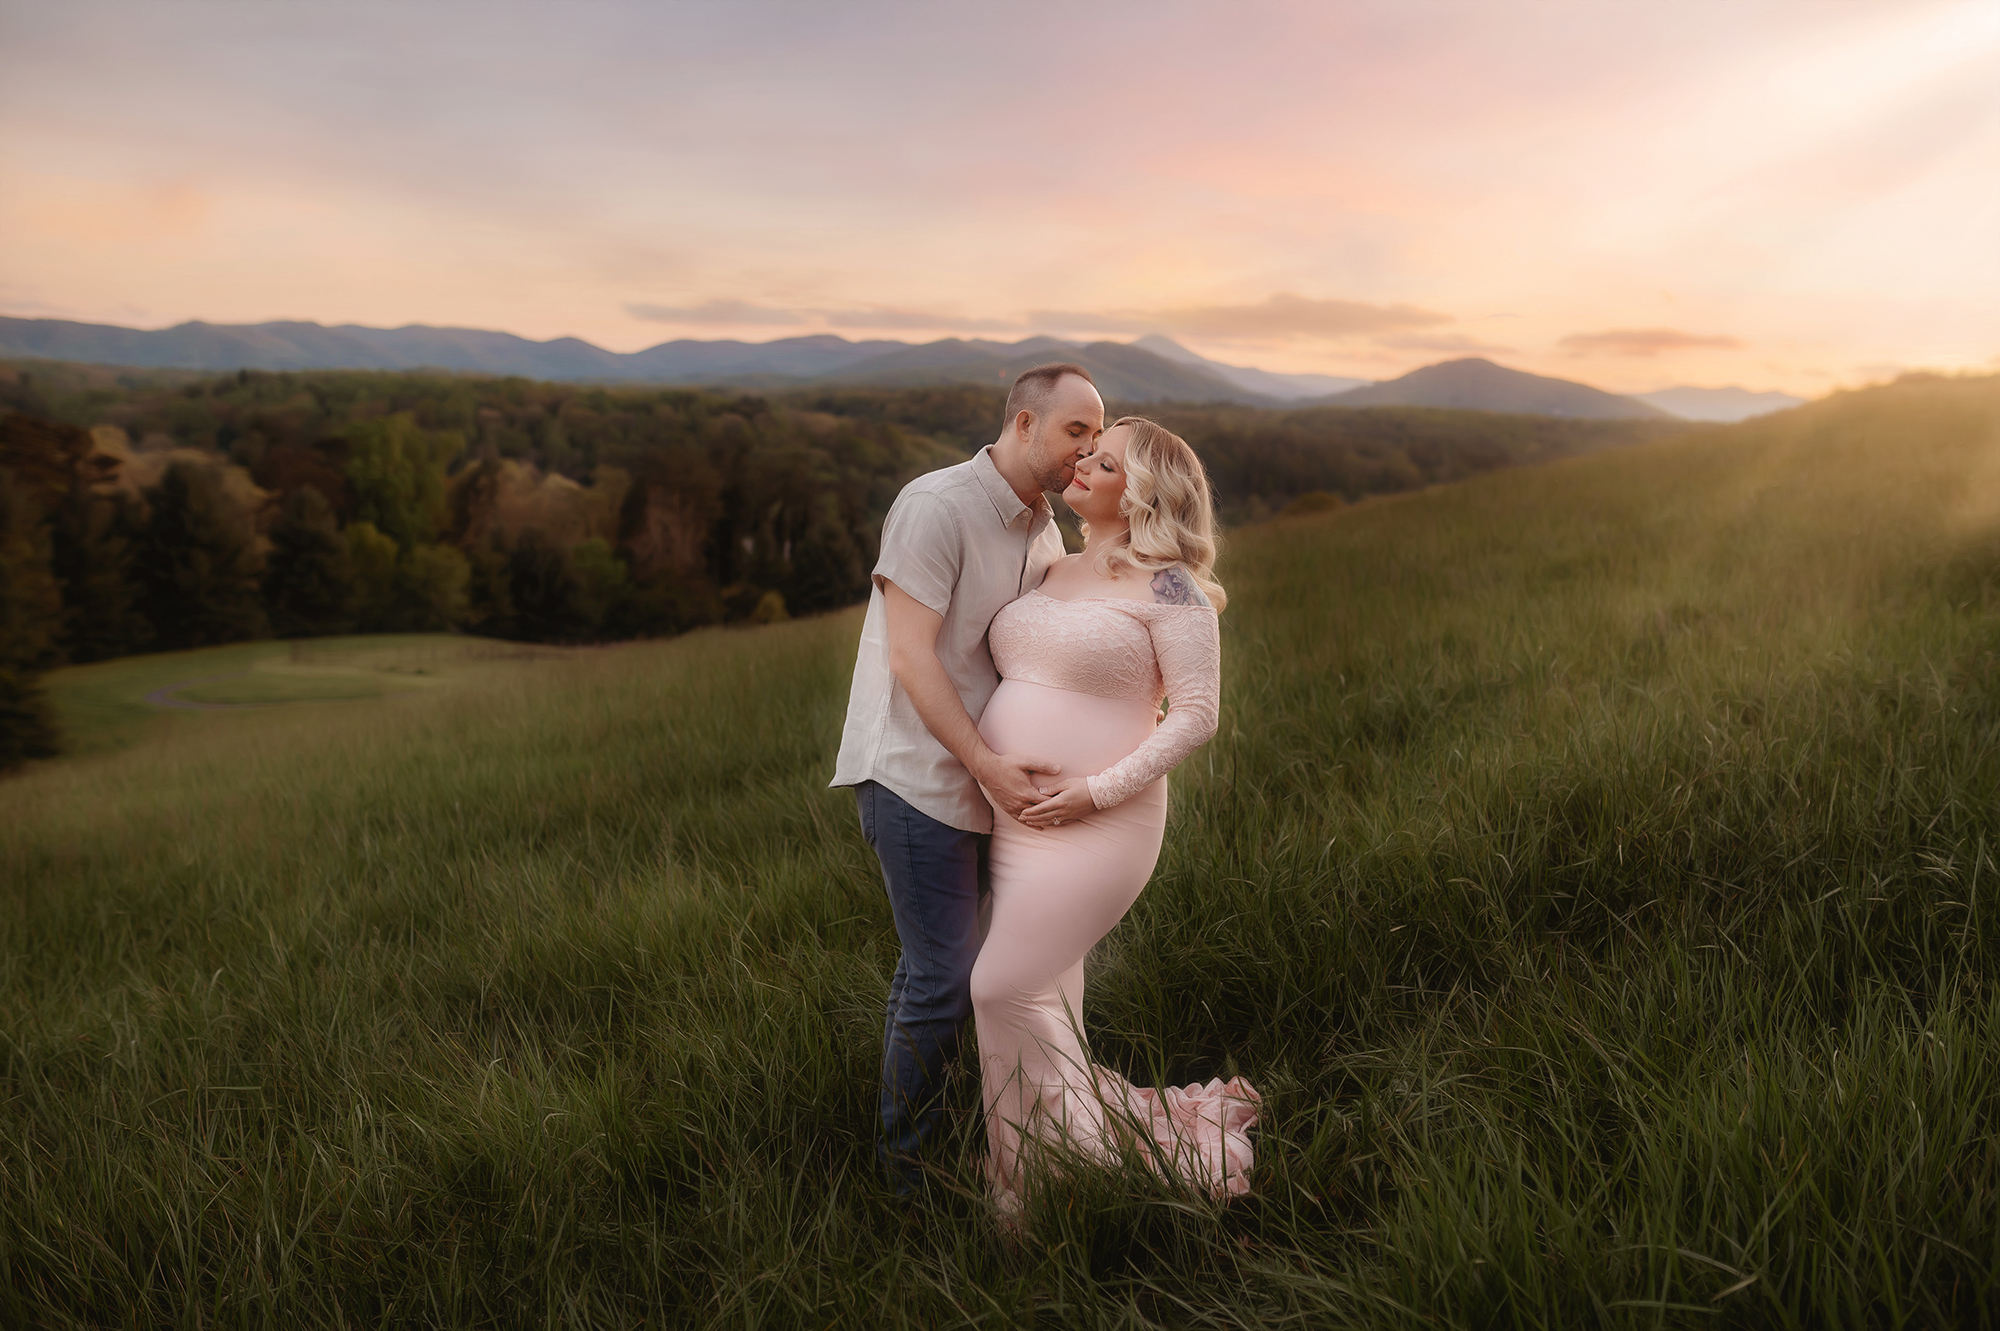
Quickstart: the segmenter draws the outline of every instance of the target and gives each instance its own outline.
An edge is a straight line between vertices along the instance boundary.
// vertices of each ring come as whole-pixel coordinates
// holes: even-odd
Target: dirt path
[[[254,703],[223,703],[192,701],[173,696],[181,691],[203,684],[241,677],[250,673],[247,669],[194,678],[156,689],[145,695],[144,702],[152,706],[169,709],[200,710],[232,710],[260,706]]]

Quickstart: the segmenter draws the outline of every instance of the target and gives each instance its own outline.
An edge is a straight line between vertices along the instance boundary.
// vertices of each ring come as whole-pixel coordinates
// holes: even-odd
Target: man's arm
[[[1030,773],[1060,774],[1058,765],[1027,756],[997,755],[985,744],[935,651],[942,616],[888,580],[882,578],[891,671],[908,696],[928,731],[953,754],[1011,817],[1047,798],[1032,780]]]

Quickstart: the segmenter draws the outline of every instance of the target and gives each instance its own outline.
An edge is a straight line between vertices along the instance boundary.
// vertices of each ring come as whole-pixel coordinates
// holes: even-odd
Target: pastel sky
[[[1685,383],[1819,392],[1913,368],[2000,368],[2000,0],[1322,0],[1318,3],[761,0],[537,3],[0,0],[0,313],[160,327],[186,320],[458,325],[581,337],[623,351],[678,337],[1130,336],[1156,330],[1232,363],[1380,378],[1462,353],[1632,392]]]

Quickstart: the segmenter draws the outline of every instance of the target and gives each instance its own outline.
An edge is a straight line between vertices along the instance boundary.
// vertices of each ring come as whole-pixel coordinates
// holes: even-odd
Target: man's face
[[[1061,493],[1073,479],[1078,461],[1090,452],[1104,428],[1104,407],[1096,388],[1078,376],[1065,374],[1055,385],[1028,453],[1028,466],[1035,481],[1045,493]]]

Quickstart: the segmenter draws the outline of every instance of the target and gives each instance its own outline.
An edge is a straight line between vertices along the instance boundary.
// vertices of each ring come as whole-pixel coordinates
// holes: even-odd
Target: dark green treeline
[[[813,390],[777,397],[682,389],[610,388],[432,373],[314,372],[201,376],[40,363],[0,366],[0,769],[56,747],[33,680],[54,665],[263,637],[452,629],[521,640],[574,643],[666,635],[709,624],[824,611],[864,597],[882,518],[901,485],[922,472],[960,460],[997,433],[1004,395],[981,387]],[[1192,406],[1155,413],[1194,442],[1210,465],[1226,521],[1257,520],[1301,499],[1317,507],[1654,436],[1669,426],[1406,409],[1289,411]]]

